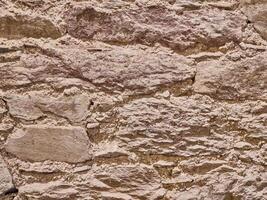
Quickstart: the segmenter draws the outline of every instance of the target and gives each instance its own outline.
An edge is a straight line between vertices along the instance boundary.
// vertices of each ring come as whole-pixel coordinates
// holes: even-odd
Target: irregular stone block
[[[91,159],[90,152],[90,142],[84,129],[79,127],[61,127],[59,126],[53,127],[41,125],[29,125],[17,130],[12,134],[8,137],[5,147],[6,151],[15,155],[19,158],[24,160],[33,161],[42,161],[49,160],[65,162],[76,163],[85,161]]]
[[[191,53],[189,48],[196,49],[203,49],[213,47],[217,47],[224,44],[229,40],[239,41],[242,27],[246,24],[244,18],[241,14],[215,9],[199,9],[199,6],[187,12],[174,7],[174,8],[167,7],[160,5],[154,6],[125,8],[115,11],[111,9],[103,9],[95,7],[89,4],[82,6],[78,4],[73,6],[68,12],[66,19],[68,30],[71,35],[78,38],[89,39],[111,42],[122,44],[135,43],[147,44],[151,45],[158,43],[186,53]],[[184,13],[179,16],[179,12]]]
[[[61,117],[66,118],[72,122],[80,122],[85,119],[88,114],[88,110],[89,100],[87,96],[83,95],[79,95],[75,96],[54,98],[50,97],[46,97],[38,96],[33,94],[28,96],[18,95],[10,96],[7,101],[10,108],[10,114],[15,117],[27,120],[35,120],[46,114],[44,112],[48,112],[57,116]]]
[[[155,169],[149,165],[139,164],[134,165],[130,164],[118,165],[108,165],[104,164],[101,166],[94,166],[91,171],[96,179],[108,185],[116,188],[116,193],[101,193],[103,199],[120,199],[124,200],[129,199],[149,199],[154,200],[163,198],[165,189],[162,188],[162,184],[158,181],[159,175]],[[85,181],[85,182],[90,181],[90,179]],[[131,187],[131,190],[127,189]]]
[[[36,98],[30,98],[29,96],[15,95],[9,98],[8,97],[7,103],[9,107],[9,113],[14,117],[23,119],[28,120],[35,120],[39,118],[43,115],[42,111],[37,107],[35,105]]]
[[[88,53],[88,50],[76,44],[70,48],[59,44],[46,51],[51,51],[50,54],[56,53],[67,63],[71,62],[71,66],[62,66],[55,57],[48,57],[41,54],[36,55],[32,54],[23,55],[20,62],[10,65],[5,65],[0,68],[0,74],[3,78],[0,81],[0,87],[12,87],[31,83],[48,82],[54,82],[54,84],[59,83],[59,77],[69,85],[73,84],[69,78],[74,78],[82,80],[87,83],[90,83],[99,89],[104,91],[108,90],[112,91],[117,90],[121,91],[126,89],[128,90],[145,92],[152,91],[161,86],[168,85],[181,85],[182,82],[190,82],[195,73],[195,68],[192,64],[192,60],[180,55],[174,53],[168,49],[163,47],[151,48],[141,45],[125,47],[123,46],[109,46],[109,50],[98,51],[93,53]],[[30,83],[28,77],[31,77]]]
[[[234,100],[242,99],[246,98],[251,99],[259,99],[266,100],[267,98],[266,88],[267,84],[267,67],[266,69],[267,53],[265,52],[253,57],[242,60],[235,62],[227,60],[221,60],[219,61],[215,60],[211,61],[203,62],[197,65],[197,71],[195,80],[194,89],[197,93],[208,94],[219,99]]]
[[[258,1],[257,3],[255,2],[249,2],[249,1],[245,3],[243,10],[246,15],[247,15],[248,19],[253,25],[254,27],[262,37],[266,40],[267,40],[267,1]]]
[[[88,109],[89,103],[90,101],[88,97],[84,95],[78,95],[76,96],[56,98],[50,98],[46,100],[45,98],[42,99],[42,103],[36,102],[35,101],[36,106],[40,108],[41,110],[50,112],[56,115],[64,117],[68,119],[72,122],[80,122],[84,120],[87,116],[89,114]]]
[[[3,159],[0,155],[0,195],[4,193],[8,190],[13,187],[12,178],[10,173],[8,169],[7,168],[6,164],[5,164]]]

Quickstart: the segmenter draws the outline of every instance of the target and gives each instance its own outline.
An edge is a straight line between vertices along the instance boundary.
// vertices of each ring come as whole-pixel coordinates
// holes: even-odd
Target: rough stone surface
[[[267,0],[89,0],[0,0],[0,200],[48,200],[52,199],[73,200],[236,200],[267,200],[267,41]]]
[[[0,157],[0,199],[2,195],[3,194],[7,191],[13,187],[12,178],[12,177],[2,157]]]
[[[260,1],[250,1],[244,2],[244,6],[243,10],[247,16],[249,21],[253,23],[256,30],[264,39],[267,39],[267,2],[264,0]]]

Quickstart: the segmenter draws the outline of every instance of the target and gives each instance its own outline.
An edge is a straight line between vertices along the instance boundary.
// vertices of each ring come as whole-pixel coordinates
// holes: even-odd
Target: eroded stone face
[[[257,3],[253,1],[246,1],[248,2],[244,2],[244,6],[243,10],[248,17],[248,20],[252,23],[255,28],[260,34],[264,39],[267,39],[267,2],[265,1],[257,1]]]
[[[13,134],[11,134],[6,143],[5,146],[6,151],[15,155],[21,159],[25,160],[34,161],[42,161],[49,160],[65,162],[76,163],[85,161],[91,159],[90,152],[90,142],[84,129],[79,127],[53,127],[37,125],[32,125],[30,126],[25,126],[21,129],[16,130]]]
[[[111,191],[108,193],[104,193],[106,192],[101,193],[101,197],[104,199],[120,197],[123,199],[145,198],[146,199],[158,199],[163,198],[166,191],[162,186],[162,184],[158,181],[159,173],[151,167],[143,164],[134,165],[127,165],[109,166],[104,165],[92,168],[93,175],[99,182],[98,184],[102,183],[103,188],[104,184],[112,186],[113,184],[117,188],[118,196],[106,187],[105,191]],[[133,190],[126,192],[130,186]],[[123,193],[129,194],[124,196]],[[110,176],[107,174],[113,174]]]
[[[180,55],[173,54],[169,49],[160,47],[156,48],[148,48],[142,45],[137,46],[132,46],[126,49],[118,46],[103,46],[98,48],[82,47],[74,44],[70,47],[59,44],[49,46],[47,50],[49,54],[56,52],[61,55],[66,64],[63,64],[56,59],[49,59],[47,56],[41,55],[24,54],[19,62],[3,66],[0,70],[0,74],[6,75],[0,81],[0,85],[4,87],[14,87],[22,85],[33,84],[41,82],[48,82],[57,86],[61,83],[60,77],[67,81],[65,84],[71,86],[73,79],[84,80],[84,85],[89,83],[101,90],[117,91],[129,90],[139,92],[150,92],[161,86],[178,83],[189,82],[195,76],[195,67],[192,66],[192,60]],[[61,50],[63,47],[64,51]]]
[[[109,9],[104,9],[100,7],[94,7],[91,3],[79,5],[74,4],[72,9],[67,13],[67,25],[70,34],[78,38],[87,39],[91,39],[122,44],[133,43],[152,44],[159,43],[180,51],[190,52],[190,48],[198,47],[203,49],[225,44],[229,40],[239,41],[242,27],[245,25],[242,15],[228,11],[221,10],[219,15],[215,14],[219,11],[217,8],[209,9],[200,9],[200,3],[186,5],[186,3],[178,2],[176,7],[166,7],[162,5],[150,5],[126,7],[119,10]],[[201,43],[200,47],[197,43]],[[178,3],[181,3],[180,8]],[[197,17],[202,15],[202,18]]]
[[[194,90],[199,93],[208,94],[216,97],[220,99],[230,100],[239,99],[258,99],[267,100],[267,93],[265,89],[267,85],[267,73],[266,60],[267,56],[266,52],[252,58],[249,58],[234,62],[229,60],[201,62],[197,67],[197,74],[195,79]]]

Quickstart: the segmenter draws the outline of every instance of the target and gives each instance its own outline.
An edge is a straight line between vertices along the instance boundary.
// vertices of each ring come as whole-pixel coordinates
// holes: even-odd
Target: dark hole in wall
[[[252,22],[251,21],[247,19],[246,23],[247,21],[247,24],[251,24]]]
[[[10,195],[8,194],[18,193],[18,189],[15,187],[13,187],[4,192],[4,195]]]

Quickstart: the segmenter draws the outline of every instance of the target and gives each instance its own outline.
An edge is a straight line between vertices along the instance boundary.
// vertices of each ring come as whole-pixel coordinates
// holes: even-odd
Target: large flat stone
[[[7,140],[5,145],[6,151],[15,155],[19,158],[23,160],[34,161],[42,161],[49,160],[66,162],[75,163],[82,162],[90,159],[90,143],[85,130],[79,127],[63,127],[59,126],[55,127],[51,127],[42,125],[29,125],[15,131]]]

